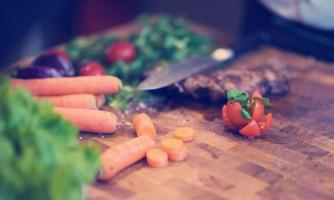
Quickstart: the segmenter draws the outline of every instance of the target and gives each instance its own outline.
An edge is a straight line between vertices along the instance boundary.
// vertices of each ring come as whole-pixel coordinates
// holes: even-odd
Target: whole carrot
[[[38,100],[45,100],[54,105],[52,106],[59,107],[72,108],[76,108],[97,109],[97,104],[98,104],[96,96],[91,94],[75,94],[73,95],[69,95],[49,96],[39,96],[35,98]]]
[[[113,113],[105,111],[101,111],[88,109],[70,108],[63,108],[55,107],[54,110],[57,114],[58,113],[71,122],[81,131],[96,133],[110,133],[114,132],[117,128],[117,117]]]
[[[34,79],[12,79],[11,83],[12,83],[13,87],[22,86],[29,90],[33,95],[47,96],[58,95],[79,94],[83,93],[96,94],[108,94],[117,93],[121,85],[121,81],[117,78],[113,76],[83,76],[79,77],[70,77],[56,78]]]
[[[137,114],[133,116],[132,123],[133,121],[133,126],[137,135],[137,136],[146,135],[150,136],[154,140],[157,136],[155,127],[151,119],[147,114],[143,113],[140,114]]]
[[[150,149],[155,145],[154,140],[150,137],[146,135],[144,135],[131,139],[112,147],[103,152],[100,158],[102,165],[102,169],[98,177],[101,180],[106,180],[111,178],[117,173],[128,166],[145,157],[146,153]]]

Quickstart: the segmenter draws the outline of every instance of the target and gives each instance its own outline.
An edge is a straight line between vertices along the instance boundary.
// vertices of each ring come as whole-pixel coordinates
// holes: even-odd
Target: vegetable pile
[[[268,131],[271,125],[272,121],[272,113],[264,114],[265,107],[270,106],[270,102],[268,98],[263,98],[259,91],[254,91],[251,97],[247,92],[235,89],[228,91],[227,96],[228,100],[227,104],[223,106],[222,111],[222,116],[225,126],[233,130],[237,130],[241,135],[252,137],[256,137]]]
[[[156,67],[166,67],[168,63],[174,62],[196,54],[207,54],[212,48],[212,44],[210,38],[198,34],[191,30],[188,24],[182,19],[164,15],[154,19],[147,17],[141,17],[138,21],[142,24],[142,28],[137,32],[133,34],[126,40],[117,37],[112,35],[104,35],[96,39],[85,37],[81,37],[70,42],[66,48],[67,53],[68,53],[81,75],[83,74],[80,68],[88,62],[95,62],[104,67],[107,74],[116,76],[120,78],[126,86],[124,92],[121,91],[118,95],[110,96],[107,99],[109,103],[112,102],[111,106],[120,109],[126,109],[130,102],[144,100],[153,95],[147,92],[138,94],[134,87],[144,78],[144,73]],[[90,71],[101,71],[99,68]]]
[[[98,150],[89,145],[79,145],[77,138],[78,132],[76,128],[57,114],[53,112],[51,105],[43,101],[36,103],[33,97],[25,90],[18,88],[14,90],[9,86],[9,82],[3,78],[0,78],[0,94],[1,92],[0,104],[0,199],[12,200],[17,199],[47,199],[51,200],[72,199],[83,199],[83,194],[84,186],[93,179],[96,172],[99,167]]]

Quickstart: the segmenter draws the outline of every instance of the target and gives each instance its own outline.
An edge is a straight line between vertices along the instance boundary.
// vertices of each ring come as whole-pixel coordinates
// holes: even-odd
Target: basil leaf
[[[250,120],[251,119],[251,115],[250,114],[247,110],[243,108],[241,111],[241,114],[245,119]]]

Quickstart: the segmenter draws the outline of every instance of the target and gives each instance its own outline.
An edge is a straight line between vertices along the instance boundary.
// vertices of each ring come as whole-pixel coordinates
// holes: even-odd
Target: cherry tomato
[[[52,50],[51,49],[50,54],[54,54],[60,57],[61,57],[67,61],[71,62],[71,58],[70,57],[64,50],[60,50],[56,49],[57,50]]]
[[[130,63],[131,62],[135,59],[136,55],[136,51],[134,46],[129,42],[124,42],[116,42],[114,43],[106,49],[105,54],[106,58],[108,61],[108,62],[112,63],[116,61],[122,61],[126,63]]]
[[[239,130],[239,132],[241,135],[255,137],[260,135],[261,134],[260,129],[256,121],[255,120],[251,120],[246,126]]]
[[[225,104],[222,109],[222,118],[225,126],[231,129],[236,130],[236,126],[233,124],[232,123],[229,119],[227,115],[227,107]]]
[[[268,115],[263,116],[260,122],[258,122],[258,125],[260,129],[261,134],[262,133],[264,133],[268,131],[272,123],[272,114],[270,113],[266,114]]]
[[[262,101],[258,99],[254,99],[254,97],[258,97],[262,98],[262,96],[259,91],[255,91],[255,93],[254,91],[251,97],[251,102],[249,103],[253,103],[255,100],[255,105],[251,112],[252,118],[254,120],[258,122],[261,120],[264,114],[264,109],[265,109],[264,105]]]
[[[103,66],[96,62],[92,61],[92,62],[85,63],[81,68],[80,71],[80,75],[83,76],[91,76],[104,75],[106,74],[105,70]]]
[[[236,128],[239,128],[245,126],[249,121],[242,116],[241,112],[242,108],[239,102],[230,102],[227,104],[226,113],[231,123],[235,125]]]

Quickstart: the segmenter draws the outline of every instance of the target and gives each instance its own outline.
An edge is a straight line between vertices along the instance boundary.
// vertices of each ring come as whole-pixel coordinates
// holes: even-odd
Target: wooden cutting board
[[[278,59],[288,64],[291,69],[291,92],[285,96],[272,97],[272,111],[274,118],[273,125],[269,132],[257,139],[245,139],[238,135],[224,129],[220,114],[221,105],[204,102],[198,103],[191,99],[186,99],[179,102],[175,102],[173,106],[154,115],[154,122],[158,130],[159,138],[168,137],[175,128],[182,126],[190,126],[196,128],[196,138],[194,142],[188,143],[188,156],[185,161],[177,163],[172,162],[168,167],[161,169],[152,169],[147,166],[145,160],[140,161],[119,173],[112,180],[103,183],[97,182],[87,187],[87,198],[93,200],[116,199],[171,199],[175,200],[180,199],[284,199],[334,199],[334,64],[321,62],[288,52],[268,47],[263,48],[244,56],[235,63],[248,65],[260,64],[269,59]],[[109,136],[81,135],[82,140],[92,140],[99,144],[105,149],[119,142],[135,136],[130,124],[125,124],[114,134]],[[124,36],[137,28],[126,26],[115,31],[116,34]]]
[[[292,78],[291,83],[291,92],[285,96],[273,97],[271,111],[274,116],[273,125],[269,132],[257,139],[247,139],[224,129],[220,114],[221,105],[211,104],[207,102],[198,103],[191,99],[182,100],[171,107],[158,113],[154,118],[154,122],[158,130],[159,138],[168,137],[175,128],[182,126],[190,126],[196,128],[196,137],[195,142],[187,143],[189,155],[185,161],[177,163],[171,163],[168,167],[161,169],[152,169],[147,166],[145,160],[140,161],[121,172],[108,182],[101,183],[97,182],[87,188],[87,195],[89,199],[178,199],[307,199],[334,199],[334,64],[321,62],[295,54],[269,47],[264,47],[243,57],[234,64],[260,64],[269,59],[278,59],[290,66]],[[124,126],[112,136],[102,136],[82,135],[83,139],[93,140],[101,145],[104,149],[119,142],[135,136],[130,124]]]

